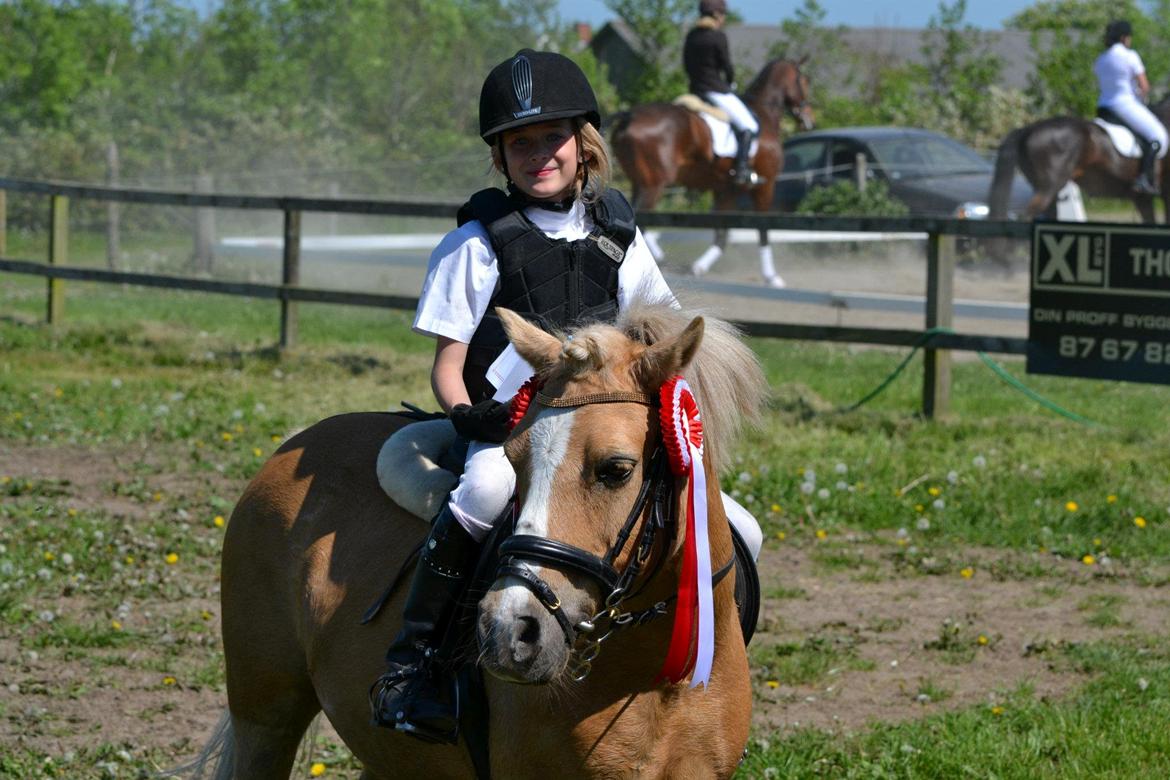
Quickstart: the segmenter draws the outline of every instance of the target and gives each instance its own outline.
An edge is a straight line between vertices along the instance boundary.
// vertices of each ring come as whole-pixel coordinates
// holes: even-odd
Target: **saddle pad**
[[[1093,119],[1094,123],[1101,127],[1106,131],[1118,153],[1125,157],[1134,158],[1139,158],[1142,153],[1141,146],[1137,141],[1134,134],[1128,127],[1108,122],[1098,117]],[[1165,156],[1168,148],[1161,148],[1156,156],[1160,159]]]
[[[377,458],[376,471],[379,485],[396,504],[428,523],[436,514],[459,479],[455,474],[439,465],[440,459],[452,445],[456,437],[455,429],[447,418],[409,424],[391,435],[383,445]]]
[[[697,113],[709,127],[712,137],[713,154],[717,157],[734,157],[737,150],[737,142],[729,120],[729,115],[723,110],[704,101],[696,95],[690,94],[684,94],[672,102]],[[754,157],[758,148],[758,139],[754,139],[749,154]]]

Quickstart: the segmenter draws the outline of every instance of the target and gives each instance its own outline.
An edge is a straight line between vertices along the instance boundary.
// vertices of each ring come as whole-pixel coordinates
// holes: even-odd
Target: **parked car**
[[[775,189],[774,206],[781,211],[793,211],[811,188],[854,179],[858,153],[865,155],[867,179],[887,182],[890,195],[905,203],[912,215],[985,219],[988,215],[988,201],[994,164],[973,149],[944,135],[924,129],[874,126],[837,128],[795,134],[784,140],[784,167]],[[1023,209],[1033,192],[1018,174],[1014,179],[1008,207],[1010,219]]]

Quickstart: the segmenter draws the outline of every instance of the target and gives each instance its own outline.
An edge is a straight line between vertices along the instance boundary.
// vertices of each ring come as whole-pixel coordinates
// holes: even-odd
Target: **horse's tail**
[[[188,763],[161,773],[160,777],[182,777],[191,780],[231,780],[235,775],[235,759],[236,741],[229,710],[225,709],[211,736],[201,750],[197,757]]]
[[[1019,128],[1010,132],[999,146],[989,198],[989,218],[993,220],[1002,220],[1007,218],[1007,206],[1018,161],[1020,148],[1025,128]]]

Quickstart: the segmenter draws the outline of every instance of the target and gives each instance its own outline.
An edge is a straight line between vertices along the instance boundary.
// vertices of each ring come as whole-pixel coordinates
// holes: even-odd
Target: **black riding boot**
[[[1154,180],[1154,174],[1157,156],[1160,146],[1158,141],[1147,141],[1142,143],[1143,154],[1141,160],[1139,177],[1135,180],[1133,190],[1139,194],[1158,195],[1159,191]]]
[[[751,183],[753,176],[753,172],[749,164],[750,148],[755,135],[751,130],[743,129],[734,129],[737,141],[737,151],[731,172],[735,183],[739,185],[745,185]]]
[[[475,562],[479,545],[458,522],[449,508],[445,506],[434,521],[418,562],[404,608],[403,627],[386,653],[387,671],[371,686],[370,695],[374,725],[394,728],[426,741],[454,743],[459,734],[453,681],[445,674],[436,655],[457,600]]]

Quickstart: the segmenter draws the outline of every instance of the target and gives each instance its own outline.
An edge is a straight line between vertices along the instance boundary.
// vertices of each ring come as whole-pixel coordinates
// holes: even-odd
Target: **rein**
[[[530,590],[557,621],[571,649],[572,678],[579,682],[587,677],[604,641],[620,628],[644,624],[666,613],[678,594],[638,612],[621,611],[624,600],[639,594],[661,569],[666,559],[665,552],[678,533],[677,503],[674,499],[674,481],[667,464],[666,449],[658,445],[650,459],[646,474],[632,508],[610,549],[601,557],[573,545],[536,535],[520,534],[509,537],[499,547],[500,562],[495,576],[515,576]],[[559,569],[572,569],[589,577],[602,586],[604,608],[593,616],[574,625],[561,608],[561,601],[551,586],[530,567],[529,563],[539,563]],[[598,403],[636,403],[653,407],[660,406],[657,397],[635,392],[614,392],[565,397],[549,397],[537,391],[535,400],[547,408],[566,408]],[[649,511],[637,535],[636,547],[624,569],[618,573],[614,565],[629,541],[649,503]],[[734,556],[713,577],[713,584],[718,584],[731,570],[735,560]],[[663,551],[646,570],[659,537],[664,539]],[[647,573],[641,587],[631,591],[634,582],[645,569]]]

